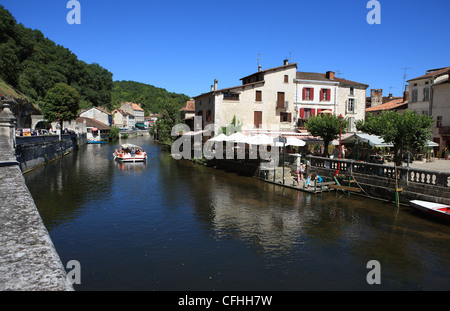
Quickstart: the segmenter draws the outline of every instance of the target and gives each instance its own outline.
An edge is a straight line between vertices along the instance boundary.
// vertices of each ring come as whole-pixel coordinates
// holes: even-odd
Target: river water
[[[64,265],[71,260],[77,260],[81,267],[81,284],[75,284],[75,290],[146,290],[167,291],[258,290],[279,291],[314,290],[450,290],[450,226],[421,217],[408,207],[396,209],[394,205],[353,195],[349,196],[333,192],[319,195],[312,195],[266,183],[257,179],[202,166],[185,160],[176,161],[161,147],[147,138],[140,137],[126,140],[144,147],[148,154],[147,164],[120,164],[113,161],[112,154],[118,143],[83,146],[80,150],[25,175],[26,182]],[[368,274],[378,276],[381,283],[370,285],[367,280]],[[372,259],[379,262],[379,269],[367,265]]]

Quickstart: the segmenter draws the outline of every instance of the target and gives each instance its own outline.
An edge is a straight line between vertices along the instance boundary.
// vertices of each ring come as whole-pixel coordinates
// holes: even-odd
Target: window
[[[223,99],[226,100],[232,100],[239,101],[239,94],[233,93],[224,93],[223,95]]]
[[[352,87],[350,87],[350,95],[354,95],[354,88]]]
[[[206,118],[205,122],[211,122],[211,110],[207,110],[206,113],[205,119]]]
[[[292,114],[290,113],[285,112],[281,112],[280,115],[280,122],[291,122],[292,120]]]
[[[331,90],[329,89],[321,89],[320,94],[320,101],[330,101],[331,94]]]
[[[418,89],[413,89],[412,92],[412,98],[411,102],[417,102],[418,96]]]
[[[287,83],[289,82],[289,79],[288,75],[284,75],[284,82]]]
[[[255,128],[261,128],[262,122],[262,111],[254,111],[254,124]]]
[[[431,88],[427,87],[423,89],[423,101],[427,101],[430,100],[430,89]]]
[[[349,98],[347,102],[347,112],[350,113],[355,113],[356,109],[356,99],[354,98]]]
[[[256,94],[255,101],[260,102],[262,101],[262,91],[256,91]]]
[[[303,100],[314,100],[314,88],[303,88]]]
[[[287,109],[287,102],[285,100],[285,93],[283,92],[278,92],[277,95],[277,108]]]
[[[437,116],[437,120],[436,127],[440,128],[441,126],[442,128],[442,118],[444,117],[440,116]]]

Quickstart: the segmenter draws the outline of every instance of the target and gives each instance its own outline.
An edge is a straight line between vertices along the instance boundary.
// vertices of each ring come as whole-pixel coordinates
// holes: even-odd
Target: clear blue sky
[[[11,12],[18,22],[29,28],[41,30],[45,36],[75,53],[79,59],[89,63],[95,62],[112,72],[115,80],[132,80],[161,87],[169,91],[195,96],[208,91],[214,79],[218,79],[220,88],[238,85],[241,77],[254,73],[257,69],[256,59],[259,52],[262,56],[261,65],[265,69],[282,65],[283,59],[291,56],[293,62],[298,62],[298,71],[324,72],[331,70],[340,71],[343,78],[367,84],[372,88],[382,88],[386,95],[390,90],[396,97],[402,94],[404,67],[408,67],[407,80],[422,75],[429,69],[450,66],[450,0],[381,0],[381,25],[369,25],[365,19],[370,10],[366,8],[368,0],[298,0],[290,1],[238,0],[218,1],[194,0],[175,1],[128,0],[81,0],[81,25],[69,25],[65,19],[69,11],[66,7],[68,0],[0,0],[1,4]]]

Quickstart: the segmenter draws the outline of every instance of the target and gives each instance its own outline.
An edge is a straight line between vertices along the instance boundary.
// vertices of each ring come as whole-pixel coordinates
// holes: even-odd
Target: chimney
[[[409,102],[409,91],[404,91],[403,98],[403,102]]]
[[[285,66],[289,64],[289,60],[287,59],[286,59],[283,61],[284,65]]]
[[[335,72],[331,71],[327,71],[329,72],[326,72],[326,78],[330,80],[334,80],[335,76]]]
[[[214,87],[215,86],[211,85],[211,91],[214,91]]]
[[[381,89],[371,89],[371,107],[375,107],[381,105],[383,102],[383,95],[382,97],[383,90]]]
[[[258,72],[261,72],[262,69],[261,66],[258,66]]]
[[[218,81],[216,78],[214,81],[214,90],[218,90]]]
[[[393,94],[391,92],[389,95],[389,99],[392,99],[393,98]]]

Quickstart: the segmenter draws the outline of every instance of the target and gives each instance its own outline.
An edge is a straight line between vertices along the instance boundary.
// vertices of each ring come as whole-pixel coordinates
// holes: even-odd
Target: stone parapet
[[[0,291],[72,291],[73,287],[67,278],[66,272],[58,254],[43,223],[33,199],[26,185],[18,163],[14,163],[14,153],[8,141],[8,137],[0,136],[0,160],[3,164],[0,168],[0,182],[1,186],[0,199]]]

